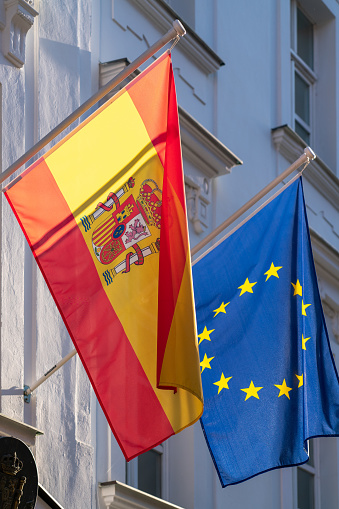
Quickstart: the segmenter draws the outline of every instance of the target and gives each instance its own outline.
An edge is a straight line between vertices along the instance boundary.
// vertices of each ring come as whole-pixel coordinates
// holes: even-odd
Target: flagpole
[[[43,376],[30,386],[25,385],[24,390],[24,401],[28,403],[30,402],[31,394],[31,393],[60,368],[74,356],[75,356],[77,352],[75,348],[67,355],[63,358],[43,375]]]
[[[204,247],[225,229],[233,223],[237,219],[254,205],[269,192],[303,164],[315,159],[316,155],[310,147],[306,147],[303,154],[290,166],[281,174],[277,177],[232,215],[191,250],[191,257]],[[75,349],[63,358],[38,380],[31,386],[24,385],[24,401],[29,404],[32,392],[38,387],[61,367],[71,358],[76,355],[77,351]]]
[[[186,30],[179,20],[175,20],[172,25],[172,28],[161,38],[118,74],[97,92],[93,95],[78,108],[23,155],[3,172],[0,176],[0,185],[24,164],[28,161],[63,131],[114,88],[170,41],[174,39],[178,39],[186,34]]]
[[[265,187],[220,225],[191,249],[191,258],[209,243],[246,212],[280,183],[303,164],[315,159],[316,155],[310,147],[306,147],[303,154],[290,166],[282,173],[278,176]]]
[[[306,147],[303,154],[290,166],[283,172],[232,215],[191,250],[191,257],[203,248],[225,229],[229,226],[243,214],[247,211],[269,192],[303,164],[315,159],[316,155],[310,147]],[[29,403],[32,392],[53,374],[78,352],[75,349],[62,359],[38,380],[31,386],[24,386],[24,398],[25,402]]]

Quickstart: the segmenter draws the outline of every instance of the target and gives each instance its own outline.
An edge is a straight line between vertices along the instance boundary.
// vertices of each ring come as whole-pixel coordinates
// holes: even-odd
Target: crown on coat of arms
[[[160,229],[161,223],[161,216],[162,194],[155,181],[148,179],[142,183],[137,200],[142,207],[149,221],[149,224],[155,226]]]
[[[23,468],[23,463],[17,456],[15,451],[13,456],[13,454],[9,454],[3,455],[0,461],[1,467],[4,473],[14,476],[15,475]]]

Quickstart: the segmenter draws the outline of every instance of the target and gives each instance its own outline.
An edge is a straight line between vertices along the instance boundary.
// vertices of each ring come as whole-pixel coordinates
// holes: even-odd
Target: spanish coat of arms
[[[136,199],[130,192],[136,181],[131,177],[116,193],[110,192],[105,203],[99,202],[94,212],[81,218],[82,225],[86,232],[92,229],[92,247],[96,260],[108,268],[102,273],[107,285],[113,282],[113,278],[119,273],[129,273],[132,264],[142,265],[146,256],[160,252],[160,237],[162,193],[155,181],[151,179],[147,179],[142,182]],[[143,240],[154,235],[151,231],[154,227],[158,233],[156,240],[145,247],[141,248],[139,244]],[[119,262],[113,267],[109,267],[115,262]]]

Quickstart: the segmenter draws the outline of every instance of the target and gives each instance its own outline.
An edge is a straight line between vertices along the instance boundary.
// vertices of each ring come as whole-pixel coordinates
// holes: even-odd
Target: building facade
[[[0,5],[0,113],[2,165],[3,171],[166,32],[177,17],[188,31],[172,51],[178,101],[191,247],[195,245],[298,158],[308,144],[318,156],[304,171],[304,189],[319,286],[333,353],[338,366],[339,357],[339,0],[262,0],[258,2],[213,0],[1,0]],[[153,450],[127,464],[109,428],[78,357],[74,357],[34,392],[28,404],[24,402],[23,391],[73,349],[71,340],[13,214],[2,196],[0,209],[1,223],[0,436],[12,435],[24,441],[33,451],[38,469],[40,486],[37,508],[103,508],[268,509],[332,509],[339,507],[339,441],[334,438],[313,439],[310,444],[311,460],[303,466],[272,471],[222,490],[198,422]]]

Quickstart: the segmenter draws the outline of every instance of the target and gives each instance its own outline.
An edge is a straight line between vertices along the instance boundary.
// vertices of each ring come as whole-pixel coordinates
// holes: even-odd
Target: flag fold
[[[193,297],[176,95],[170,54],[166,53],[50,150],[6,188],[5,195],[21,226],[85,368],[107,419],[127,460],[155,446],[200,418],[203,407]]]
[[[202,378],[205,405],[201,423],[209,449],[223,487],[238,483],[271,469],[301,464],[308,460],[306,441],[315,436],[339,436],[339,393],[338,376],[332,355],[320,300],[312,254],[301,182],[300,178],[233,234],[193,266],[193,274]]]

